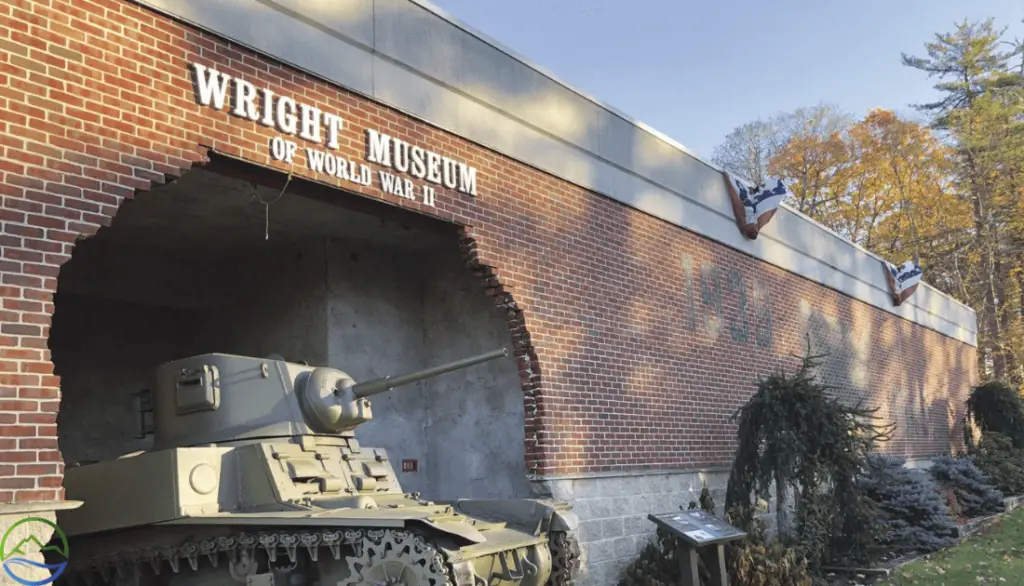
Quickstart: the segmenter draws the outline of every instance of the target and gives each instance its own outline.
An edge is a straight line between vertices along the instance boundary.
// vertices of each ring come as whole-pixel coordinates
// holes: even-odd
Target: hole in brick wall
[[[510,345],[508,327],[477,279],[466,268],[459,249],[457,227],[386,205],[383,218],[365,206],[365,199],[331,189],[332,202],[288,192],[269,207],[269,239],[265,238],[265,207],[253,198],[252,183],[197,168],[173,184],[154,188],[123,205],[111,226],[77,245],[71,260],[61,269],[50,342],[54,364],[63,384],[58,424],[59,445],[67,463],[108,460],[152,445],[152,438],[138,440],[132,392],[153,387],[154,370],[162,362],[202,353],[281,355],[287,360],[342,368],[357,380],[396,374]],[[431,498],[525,496],[523,394],[512,357],[401,388],[373,398],[375,419],[357,430],[362,446],[384,447],[393,459],[418,462],[412,474],[399,471],[404,490],[418,491]],[[276,188],[262,188],[256,192],[262,202],[276,200],[284,178]],[[357,211],[336,203],[364,201]]]

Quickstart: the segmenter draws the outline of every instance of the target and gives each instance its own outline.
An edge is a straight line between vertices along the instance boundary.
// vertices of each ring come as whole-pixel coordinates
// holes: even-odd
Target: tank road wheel
[[[574,584],[581,564],[579,544],[574,535],[559,531],[551,534],[549,538],[549,546],[552,556],[552,573],[548,582],[548,586],[568,586]]]
[[[350,574],[348,579],[340,582],[338,586],[453,586],[448,569],[439,551],[421,537],[406,530],[367,530],[363,539],[355,544],[356,555],[346,556]]]

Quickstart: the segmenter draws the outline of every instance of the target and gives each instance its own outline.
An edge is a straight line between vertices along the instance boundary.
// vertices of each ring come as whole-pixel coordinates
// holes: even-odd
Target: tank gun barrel
[[[499,358],[509,355],[507,349],[503,348],[497,350],[445,364],[406,374],[394,376],[387,376],[358,383],[352,386],[350,390],[357,398],[363,398],[391,390],[397,387],[415,382]]]

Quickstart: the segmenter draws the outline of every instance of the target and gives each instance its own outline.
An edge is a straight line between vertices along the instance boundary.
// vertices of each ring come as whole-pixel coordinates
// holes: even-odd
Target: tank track
[[[240,533],[229,536],[222,536],[174,545],[166,545],[126,550],[94,556],[83,560],[72,555],[65,573],[69,578],[81,577],[87,585],[94,583],[97,576],[109,584],[115,575],[125,580],[136,574],[136,569],[148,565],[156,575],[168,569],[174,573],[179,573],[184,565],[196,572],[201,558],[205,557],[213,567],[217,567],[225,556],[230,564],[241,564],[245,558],[253,559],[257,549],[263,549],[273,563],[282,552],[292,564],[297,561],[298,550],[305,549],[312,560],[317,561],[325,548],[336,560],[340,558],[343,545],[351,546],[365,538],[362,530],[322,531]]]
[[[581,554],[578,542],[574,536],[568,533],[559,531],[551,533],[549,537],[549,546],[552,556],[552,570],[551,577],[548,582],[548,586],[566,586],[574,584],[575,578],[579,571],[581,563]]]
[[[362,549],[367,539],[374,543],[380,543],[387,533],[399,533],[416,541],[420,551],[427,550],[432,554],[433,569],[444,578],[443,586],[452,586],[451,569],[441,553],[426,545],[423,536],[408,531],[384,529],[314,530],[312,531],[240,533],[187,542],[181,544],[146,547],[93,556],[86,559],[72,557],[60,582],[93,586],[100,577],[100,583],[139,584],[142,569],[148,565],[156,575],[167,569],[176,574],[185,569],[198,570],[200,560],[205,558],[214,568],[226,560],[228,568],[244,568],[249,560],[254,560],[257,550],[263,550],[272,564],[287,557],[288,563],[297,564],[299,551],[306,551],[310,560],[316,563],[325,552],[337,560],[341,559],[344,546],[358,550]],[[576,537],[565,532],[552,532],[549,537],[553,566],[548,586],[573,586],[580,566],[580,552]]]

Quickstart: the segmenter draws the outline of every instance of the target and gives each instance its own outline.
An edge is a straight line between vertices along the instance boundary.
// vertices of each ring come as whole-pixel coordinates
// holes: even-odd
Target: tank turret
[[[397,376],[387,376],[363,382],[356,383],[345,373],[335,369],[317,368],[308,374],[302,384],[301,402],[306,409],[307,419],[312,426],[323,433],[343,433],[351,430],[372,418],[371,407],[368,397],[443,374],[507,356],[507,350],[501,349],[419,371]]]
[[[578,569],[579,551],[574,535],[578,521],[567,504],[542,500],[459,500],[440,504],[403,491],[384,449],[361,446],[356,437],[357,427],[373,418],[369,397],[426,379],[508,356],[505,348],[410,373],[358,382],[342,370],[265,358],[213,353],[181,359],[158,366],[153,390],[136,396],[142,434],[153,434],[153,449],[66,470],[65,497],[85,502],[81,508],[58,513],[58,524],[71,541],[66,578],[130,578],[135,585],[172,586],[189,583],[333,586],[363,584],[463,586],[572,584]]]
[[[349,435],[358,426],[372,419],[371,403],[368,397],[406,385],[507,356],[507,349],[494,351],[408,374],[389,376],[358,383],[344,371],[334,368],[303,365],[276,359],[264,359],[226,354],[209,354],[190,357],[167,363],[158,368],[156,385],[151,396],[140,395],[140,405],[150,404],[153,422],[154,450],[242,441],[259,438],[311,435]]]

